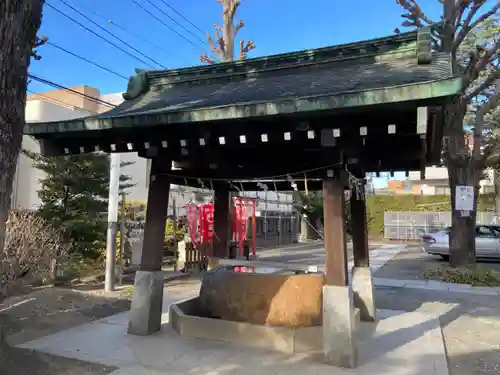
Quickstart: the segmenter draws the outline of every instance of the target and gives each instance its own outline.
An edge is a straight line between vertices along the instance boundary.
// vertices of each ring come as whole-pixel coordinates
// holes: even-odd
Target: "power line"
[[[165,0],[160,0],[161,2],[173,11],[192,26],[196,29],[202,34],[205,35],[205,32],[204,32],[198,27],[190,21],[184,16],[179,12]]]
[[[103,31],[109,35],[113,37],[133,50],[142,56],[156,64],[164,69],[168,69],[160,63],[145,54],[125,41],[103,27],[88,17],[83,13],[64,0],[59,0],[60,2],[64,4],[71,9],[96,26]]]
[[[75,90],[62,85],[61,85],[49,80],[47,80],[36,75],[30,73],[29,72],[28,77],[36,81],[58,89],[60,89],[77,95],[90,100],[98,104],[102,104],[112,108],[116,107],[117,106],[113,104],[103,100],[96,98]]]
[[[49,45],[64,52],[73,56],[79,59],[95,66],[116,76],[123,79],[128,80],[128,78],[116,72],[97,63],[77,54],[66,49],[51,42],[47,41],[45,44]]]
[[[93,114],[97,114],[97,113],[78,106],[59,100],[43,94],[35,92],[31,90],[26,90],[33,95],[40,96],[38,97],[44,98],[51,102],[54,102],[62,104],[62,105],[74,108]]]
[[[52,5],[46,2],[45,5],[57,12],[66,18],[70,20],[78,25],[87,31],[109,44],[120,50],[141,63],[154,69],[154,67],[148,63],[136,56],[121,47],[92,30],[84,25],[78,21]]]
[[[151,0],[144,0],[158,10],[161,13],[167,17],[177,25],[183,29],[203,44],[206,46],[207,42],[203,40],[198,36],[191,31],[189,30],[172,17],[158,6],[159,5],[154,4]]]
[[[166,53],[170,55],[174,52],[167,50],[161,46],[152,42],[149,40],[141,36],[130,31],[126,28],[117,23],[113,20],[91,9],[85,7],[79,6],[97,16],[109,24],[114,26],[117,28],[133,37],[134,37],[144,42],[157,49],[161,50]]]
[[[196,48],[200,49],[201,51],[205,52],[205,50],[198,45],[194,43],[189,39],[183,35],[166,23],[161,19],[155,15],[141,4],[139,3],[135,0],[131,0],[134,4],[143,10],[151,16],[161,23],[166,27],[172,31],[185,40],[190,44]]]

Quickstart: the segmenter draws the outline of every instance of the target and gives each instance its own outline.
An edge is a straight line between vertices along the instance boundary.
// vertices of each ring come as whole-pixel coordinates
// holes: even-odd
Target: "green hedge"
[[[450,211],[450,196],[444,196],[436,195],[432,196],[418,195],[400,195],[396,196],[371,196],[367,197],[367,217],[370,236],[375,237],[383,236],[384,230],[384,212],[391,211],[420,211],[443,212]],[[493,194],[489,194],[479,196],[478,207],[478,211],[491,211],[494,207],[494,202],[495,198]]]

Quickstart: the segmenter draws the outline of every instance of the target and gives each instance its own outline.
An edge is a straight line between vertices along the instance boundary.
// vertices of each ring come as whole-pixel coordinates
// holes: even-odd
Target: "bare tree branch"
[[[461,27],[457,34],[453,43],[452,50],[456,51],[470,31],[488,19],[493,15],[497,13],[500,8],[500,0],[491,9],[480,16],[472,23],[472,20],[479,10],[486,2],[486,0],[476,0],[473,5]]]
[[[242,40],[240,42],[240,51],[238,59],[241,60],[246,59],[247,57],[247,53],[257,47],[255,45],[252,41],[248,41],[246,42]]]
[[[234,19],[241,0],[218,0],[216,1],[222,5],[222,26],[214,25],[215,32],[213,38],[207,35],[207,39],[213,53],[222,61],[233,61],[235,58],[235,51],[234,46],[237,33],[245,26],[244,22],[240,20],[237,25],[234,25]],[[238,59],[245,59],[248,53],[255,48],[255,44],[251,41],[241,41],[240,44]],[[205,54],[200,57],[200,61],[207,63],[214,63],[214,60]]]
[[[500,69],[496,69],[496,70],[489,74],[487,78],[479,85],[472,91],[464,97],[464,101],[468,103],[472,99],[479,95],[486,89],[493,84],[496,80],[500,79]]]
[[[494,94],[489,97],[487,101],[480,105],[477,111],[475,122],[474,131],[474,138],[473,159],[477,160],[481,159],[480,155],[481,151],[481,146],[484,139],[483,134],[484,129],[485,125],[485,119],[486,115],[494,109],[498,104],[500,100],[500,93],[495,92]],[[489,155],[484,155],[486,159]]]
[[[41,38],[37,37],[36,38],[34,43],[33,44],[32,57],[36,60],[40,60],[41,58],[41,57],[36,49],[37,48],[44,45],[48,42],[48,37],[46,36],[42,36]]]
[[[408,12],[401,15],[407,20],[403,24],[403,26],[408,27],[415,26],[420,27],[434,23],[431,19],[427,17],[420,7],[416,0],[396,0],[397,3],[405,9]]]

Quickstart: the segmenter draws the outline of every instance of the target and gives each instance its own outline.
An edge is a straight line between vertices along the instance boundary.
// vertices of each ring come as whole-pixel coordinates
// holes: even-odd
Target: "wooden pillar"
[[[353,246],[354,262],[354,267],[369,267],[369,258],[368,235],[366,213],[366,201],[364,195],[364,184],[359,187],[358,193],[355,189],[351,189],[350,207],[351,215],[351,225]]]
[[[347,256],[345,227],[344,214],[344,188],[341,180],[336,178],[323,181],[324,219],[325,266],[326,285],[344,286],[348,285]]]
[[[166,169],[157,164],[164,162],[158,159],[152,159],[149,186],[146,214],[146,218],[144,231],[143,244],[139,269],[146,271],[160,271],[163,258],[164,240],[168,211],[170,184],[168,178],[161,176],[160,171]]]
[[[351,195],[350,202],[352,235],[354,259],[354,266],[352,270],[352,287],[354,299],[354,306],[359,309],[361,321],[376,321],[376,310],[373,289],[373,281],[370,267],[369,258],[368,236],[366,214],[366,202],[364,192],[364,182],[358,186],[351,188]]]
[[[213,255],[214,258],[227,258],[228,256],[231,225],[230,214],[230,210],[231,204],[229,191],[224,189],[215,189],[214,214],[214,228]]]
[[[322,318],[323,353],[325,362],[332,365],[350,368],[356,367],[357,363],[356,322],[353,293],[348,284],[347,255],[345,227],[345,208],[344,186],[340,176],[335,179],[323,180],[324,220],[325,266],[326,285],[323,287]]]
[[[135,275],[135,280],[131,306],[128,333],[136,335],[148,335],[161,330],[161,322],[164,279],[164,275],[161,269],[163,257],[165,229],[167,218],[170,183],[167,177],[161,176],[161,172],[166,172],[171,169],[164,159],[154,158],[151,163],[151,167],[145,225],[143,242],[139,268]]]

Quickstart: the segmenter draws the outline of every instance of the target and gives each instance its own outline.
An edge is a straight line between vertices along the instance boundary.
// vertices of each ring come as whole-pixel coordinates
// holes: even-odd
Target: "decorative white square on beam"
[[[225,143],[225,137],[219,137],[218,140],[219,140],[219,144],[224,145]]]
[[[329,169],[328,171],[327,169],[327,177],[332,178],[334,177],[334,171]]]
[[[187,141],[185,140],[180,140],[180,143],[181,147],[186,147],[187,145]]]
[[[116,144],[112,144],[111,143],[110,148],[112,151],[116,151]]]
[[[396,132],[396,126],[395,124],[391,124],[389,125],[388,126],[388,134],[395,134]]]
[[[64,152],[65,154],[69,154],[69,149],[68,148],[64,148]]]
[[[261,134],[261,141],[265,143],[268,142],[268,135],[266,134]]]
[[[428,115],[428,107],[418,107],[417,110],[417,134],[425,134],[427,133]]]
[[[333,129],[333,136],[336,138],[340,137],[340,129]]]
[[[127,143],[127,149],[129,150],[133,150],[133,144],[131,143]]]
[[[206,144],[206,142],[204,138],[200,138],[199,141],[199,145],[201,146],[205,146]]]
[[[367,136],[367,127],[365,126],[361,127],[360,128],[360,135],[363,136]]]
[[[94,150],[95,152],[99,152],[100,150],[100,149],[99,145],[95,145],[97,146],[94,146]]]
[[[148,142],[144,142],[144,147],[145,149],[149,149],[150,147],[150,143]]]
[[[79,149],[80,151],[80,153],[84,153],[85,151],[84,147],[81,146]]]
[[[313,139],[315,138],[315,134],[314,130],[309,130],[308,132],[307,130],[307,135],[308,139]]]
[[[163,148],[167,148],[168,146],[168,145],[167,141],[163,140],[165,141],[162,141],[162,146]]]
[[[284,140],[288,141],[291,140],[291,133],[289,132],[285,132],[284,135]]]
[[[240,135],[239,139],[240,141],[240,143],[245,144],[246,142],[246,136],[244,135]]]

